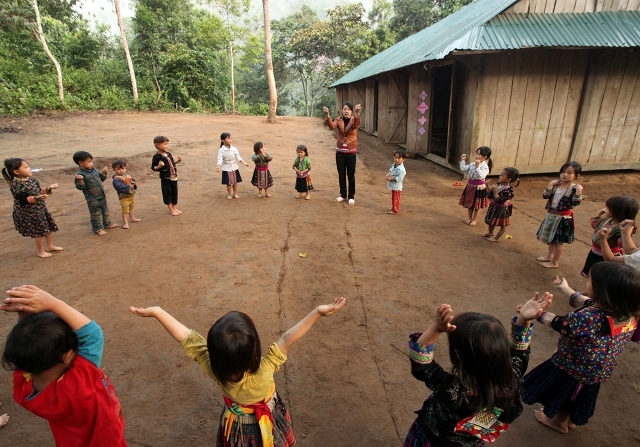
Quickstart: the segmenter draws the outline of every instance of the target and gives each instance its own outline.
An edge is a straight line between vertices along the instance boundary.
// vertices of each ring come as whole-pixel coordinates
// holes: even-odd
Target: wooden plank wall
[[[473,134],[473,124],[478,75],[477,66],[477,56],[461,58],[465,61],[456,61],[456,67],[454,99],[452,143],[449,152],[448,162],[454,166],[458,164],[462,154],[470,154],[472,150],[471,145]]]
[[[356,104],[360,104],[366,109],[366,85],[365,81],[361,81],[348,85],[348,96],[342,102],[350,102],[355,106]],[[362,118],[361,121],[360,128],[363,128],[364,124]],[[342,107],[342,104],[339,106]]]
[[[378,133],[377,138],[384,140],[388,138],[387,132],[388,126],[388,107],[389,103],[388,98],[388,74],[380,74],[378,88]]]
[[[501,14],[516,13],[577,13],[626,10],[629,11],[636,11],[640,10],[640,0],[519,0]]]
[[[375,127],[374,118],[375,85],[375,78],[368,78],[365,82],[366,89],[364,102],[366,106],[363,112],[362,119],[362,126],[366,132],[371,133],[373,132]]]

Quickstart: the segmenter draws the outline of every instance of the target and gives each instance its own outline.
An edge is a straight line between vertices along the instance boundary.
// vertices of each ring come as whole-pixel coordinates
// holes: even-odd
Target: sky
[[[371,9],[374,0],[269,0],[271,20],[277,20],[292,14],[301,8],[306,5],[315,10],[322,16],[327,9],[332,9],[339,5],[343,5],[349,3],[362,3],[367,11]],[[115,13],[115,8],[112,1],[108,0],[84,0],[83,4],[79,11],[81,12],[83,16],[91,22],[99,22],[108,24],[114,34],[118,34],[117,21]],[[120,2],[124,17],[132,17],[134,13],[132,6],[133,2],[129,0],[120,0]],[[252,12],[262,14],[262,0],[251,0]]]

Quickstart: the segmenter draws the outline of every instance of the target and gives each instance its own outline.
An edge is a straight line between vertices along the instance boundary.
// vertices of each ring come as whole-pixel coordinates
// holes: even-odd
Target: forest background
[[[133,11],[133,17],[123,19],[124,39],[107,24],[95,24],[82,16],[82,0],[0,0],[0,114],[26,114],[44,110],[154,110],[196,113],[209,112],[235,112],[251,115],[268,115],[269,91],[265,66],[264,12],[251,6],[251,0],[130,0],[125,6]],[[334,105],[334,95],[329,85],[365,60],[466,5],[471,0],[373,0],[368,12],[362,3],[345,3],[320,13],[310,7],[321,2],[303,1],[304,6],[298,7],[283,0],[271,0],[271,4],[286,3],[291,14],[270,22],[272,57],[278,100],[277,115],[321,116],[322,105]],[[114,10],[120,0],[104,0],[103,10]],[[125,56],[125,43],[130,53],[131,71]],[[269,0],[262,0],[263,6],[269,8]]]

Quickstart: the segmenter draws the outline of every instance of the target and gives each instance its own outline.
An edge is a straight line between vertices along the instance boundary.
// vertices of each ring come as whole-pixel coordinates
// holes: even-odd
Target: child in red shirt
[[[34,414],[48,421],[57,446],[74,447],[127,447],[124,435],[124,421],[119,400],[110,381],[100,369],[104,340],[101,328],[96,323],[62,301],[31,284],[7,290],[8,296],[0,306],[0,310],[17,312],[20,320],[9,334],[2,358],[3,367],[13,370],[13,396],[16,402]]]

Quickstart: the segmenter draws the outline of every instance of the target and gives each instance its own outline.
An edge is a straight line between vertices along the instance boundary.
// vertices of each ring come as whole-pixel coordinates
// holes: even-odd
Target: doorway
[[[454,64],[448,64],[433,69],[432,88],[431,115],[431,138],[429,148],[429,152],[448,161],[448,150],[451,145],[452,125],[452,90],[454,71]]]

